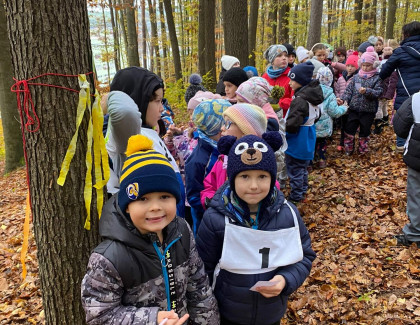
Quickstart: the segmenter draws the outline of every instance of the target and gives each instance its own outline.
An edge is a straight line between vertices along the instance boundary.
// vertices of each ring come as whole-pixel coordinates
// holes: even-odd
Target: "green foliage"
[[[175,113],[174,121],[177,126],[184,124],[189,121],[189,117],[187,112],[187,108],[184,97],[186,91],[184,87],[182,79],[175,82],[167,82],[165,89],[165,97],[168,101],[169,104]]]
[[[203,76],[202,77],[203,82],[202,83],[205,88],[209,91],[214,93],[216,90],[214,87],[214,86],[216,83],[217,82],[213,80],[211,76],[211,71],[210,71]]]
[[[358,301],[362,301],[369,302],[371,298],[371,296],[374,292],[375,291],[370,291],[368,292],[363,294],[358,297]]]

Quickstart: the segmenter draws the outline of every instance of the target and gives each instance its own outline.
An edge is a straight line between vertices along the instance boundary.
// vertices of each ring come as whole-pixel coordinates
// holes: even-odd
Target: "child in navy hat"
[[[320,112],[318,105],[322,103],[324,99],[322,90],[318,80],[312,80],[314,69],[312,62],[308,61],[292,68],[289,73],[290,85],[295,93],[286,120],[286,137],[288,145],[286,152],[286,166],[290,182],[291,191],[288,199],[296,203],[303,201],[308,188],[308,173],[307,168],[314,157],[316,138],[316,132],[314,123],[319,119]]]
[[[276,161],[274,153],[283,144],[279,132],[267,132],[260,137],[248,135],[238,139],[232,136],[221,137],[218,146],[221,153],[228,155],[227,175],[228,179],[216,193],[205,214],[197,236],[197,249],[204,262],[206,271],[213,282],[214,292],[219,305],[221,320],[221,324],[279,324],[286,310],[288,296],[298,288],[309,274],[315,254],[311,247],[310,236],[295,206],[286,201],[281,191],[275,187],[276,173]],[[270,286],[262,286],[258,281],[269,281],[274,283]]]
[[[209,286],[209,281],[195,246],[193,235],[184,219],[176,217],[176,203],[181,200],[181,194],[176,173],[166,157],[153,149],[153,141],[142,135],[135,135],[129,139],[126,152],[127,158],[123,166],[120,181],[120,191],[109,200],[104,207],[100,221],[99,229],[103,242],[96,247],[90,257],[87,272],[82,282],[82,303],[86,313],[86,322],[90,324],[123,324],[129,320],[134,324],[159,324],[166,319],[168,324],[184,324],[188,318],[195,324],[218,324],[219,319],[216,301]]]

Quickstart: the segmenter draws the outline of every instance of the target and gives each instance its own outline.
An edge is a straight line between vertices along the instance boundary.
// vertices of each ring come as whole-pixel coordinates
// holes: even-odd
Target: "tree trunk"
[[[381,35],[385,35],[386,18],[387,8],[387,0],[381,0],[381,7],[380,14],[381,12],[380,18],[381,16],[380,21],[379,34]]]
[[[163,4],[162,0],[159,0],[159,4],[160,22],[161,34],[161,38],[163,53],[163,64],[162,62],[163,70],[163,74],[166,78],[168,74],[167,51],[167,37],[165,24],[165,20]]]
[[[128,66],[140,66],[138,46],[138,41],[137,28],[135,16],[135,12],[136,8],[134,0],[125,0],[127,7],[125,8],[127,21],[127,37],[128,45],[127,52]]]
[[[205,33],[205,48],[207,49],[205,53],[206,70],[206,74],[209,73],[210,80],[208,81],[207,86],[211,89],[215,89],[217,84],[216,71],[216,67],[215,63],[216,63],[215,53],[216,49],[215,40],[215,34],[216,4],[216,0],[207,0],[206,21],[206,27],[207,29]]]
[[[108,48],[108,43],[107,28],[106,24],[107,24],[106,20],[105,11],[105,3],[101,3],[103,20],[104,26],[104,41],[105,45],[106,61],[107,68],[108,84],[110,85],[111,82],[110,77],[110,67],[109,60],[110,60]]]
[[[142,42],[141,40],[142,58],[142,67],[146,68],[147,69],[148,68],[147,61],[148,54],[147,53],[147,46],[146,42],[147,38],[146,14],[145,13],[146,11],[145,0],[141,0],[141,18],[142,16],[141,23],[141,36]]]
[[[182,72],[180,55],[177,35],[176,34],[176,30],[174,22],[172,7],[171,0],[163,0],[168,27],[172,50],[172,55],[174,63],[175,72],[175,76],[176,80],[182,79]]]
[[[389,0],[388,3],[388,10],[386,26],[386,30],[385,37],[388,39],[394,38],[394,26],[396,19],[396,8],[397,10],[396,4],[396,0]]]
[[[10,88],[13,83],[13,72],[12,61],[10,53],[10,45],[7,31],[6,14],[3,2],[0,6],[0,109],[3,128],[3,133],[5,148],[5,157],[6,161],[4,173],[8,173],[17,168],[23,165],[23,152],[21,126],[19,123],[19,113],[17,108],[16,95],[10,91]]]
[[[154,55],[156,63],[156,72],[161,78],[161,69],[160,60],[159,47],[158,40],[157,23],[155,7],[151,0],[148,0],[149,9],[149,13],[151,26],[151,45],[153,48]]]
[[[278,5],[278,1],[280,0],[272,0],[272,3],[270,7],[269,8],[269,13],[268,17],[269,23],[271,26],[271,44],[277,44],[277,19]]]
[[[311,3],[310,20],[309,31],[308,35],[307,44],[308,49],[309,49],[315,44],[321,41],[321,28],[323,5],[323,1],[321,0],[313,0]]]
[[[29,86],[34,105],[40,121],[39,130],[35,132],[25,132],[34,232],[38,252],[39,272],[45,315],[47,324],[85,324],[85,315],[81,305],[80,286],[91,250],[99,242],[98,229],[98,218],[93,207],[91,221],[91,232],[83,229],[86,215],[83,199],[84,183],[86,168],[85,158],[87,147],[86,135],[89,117],[86,113],[79,129],[79,136],[74,157],[64,186],[60,187],[56,182],[68,146],[75,131],[78,95],[71,91],[44,86]],[[78,74],[92,71],[92,54],[89,33],[89,24],[86,1],[82,0],[57,1],[53,0],[6,0],[8,26],[14,74],[18,80],[24,80],[45,73]],[[68,78],[49,76],[33,81],[79,89],[77,77]]]
[[[289,0],[280,0],[279,5],[279,16],[278,37],[278,42],[281,43],[288,43],[289,41],[289,20],[290,4]]]
[[[251,0],[250,6],[249,27],[248,33],[249,55],[249,65],[254,66],[256,65],[255,61],[256,41],[256,36],[258,20],[258,16],[259,0]]]
[[[125,49],[127,52],[128,46],[127,30],[126,25],[126,14],[125,10],[119,10],[120,20],[121,31],[123,38]],[[122,5],[123,7],[121,0],[118,0],[118,3],[121,9]],[[126,56],[124,56],[124,58],[122,61],[126,62]]]
[[[108,3],[110,9],[110,13],[112,28],[113,33],[114,49],[114,62],[116,71],[118,71],[121,69],[120,60],[120,48],[119,41],[118,24],[117,19],[114,15],[114,6],[112,2],[112,0],[109,0]]]
[[[224,35],[225,53],[237,57],[240,61],[241,66],[248,66],[248,21],[247,0],[222,0],[223,25]]]
[[[199,27],[198,38],[198,66],[200,74],[203,76],[207,73],[206,68],[206,47],[205,37],[207,30],[206,21],[207,13],[206,8],[207,0],[199,0],[199,9],[198,16],[199,24],[198,29]]]
[[[355,34],[354,41],[354,45],[357,47],[361,42],[361,32],[362,14],[363,4],[363,0],[355,0],[354,18],[357,22],[357,26],[358,24]]]

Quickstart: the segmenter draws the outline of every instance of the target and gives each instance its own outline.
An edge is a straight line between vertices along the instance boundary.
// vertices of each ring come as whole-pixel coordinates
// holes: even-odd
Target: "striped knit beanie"
[[[122,169],[120,179],[120,190],[118,193],[118,203],[121,210],[124,214],[130,203],[140,198],[147,193],[158,192],[167,192],[175,196],[177,202],[179,202],[181,197],[180,192],[180,188],[175,171],[166,157],[160,153],[153,150],[153,141],[142,135],[136,135],[129,138],[126,153],[127,157]]]
[[[241,131],[245,135],[255,135],[259,137],[266,131],[267,125],[267,119],[265,114],[263,110],[259,107],[255,105],[243,103],[239,103],[241,104],[236,104],[226,109],[227,110],[223,113],[223,117],[227,117],[238,126]]]

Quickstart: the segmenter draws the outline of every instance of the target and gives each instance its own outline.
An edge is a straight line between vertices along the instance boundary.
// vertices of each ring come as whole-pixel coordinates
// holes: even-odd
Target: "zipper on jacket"
[[[165,288],[167,299],[167,310],[170,311],[171,309],[170,292],[169,279],[167,270],[166,259],[165,255],[172,245],[181,238],[181,236],[177,238],[176,238],[171,242],[169,244],[162,253],[159,247],[158,246],[156,241],[153,242],[153,246],[158,255],[160,260],[165,284]]]

